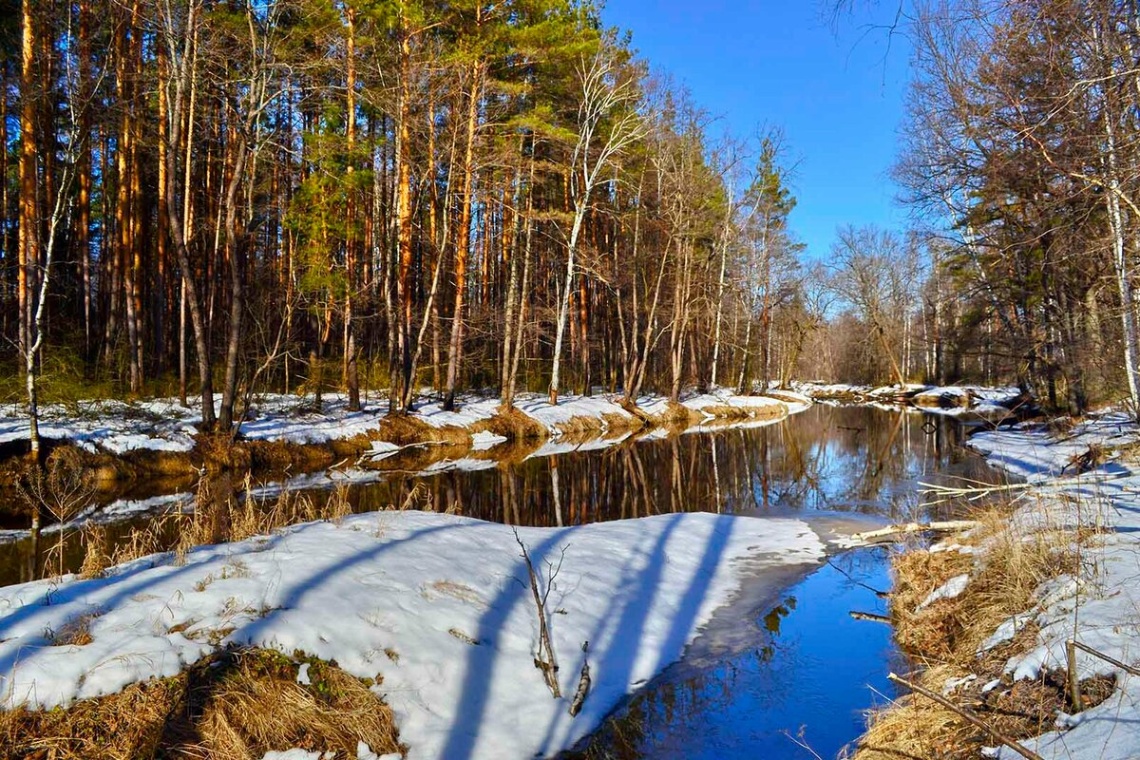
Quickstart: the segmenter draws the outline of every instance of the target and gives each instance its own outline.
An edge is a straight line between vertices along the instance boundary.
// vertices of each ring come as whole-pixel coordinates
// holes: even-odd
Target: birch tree
[[[636,107],[640,97],[640,91],[633,67],[621,61],[619,51],[606,44],[596,55],[580,62],[577,71],[579,88],[576,95],[579,99],[575,125],[576,137],[568,167],[572,214],[569,232],[566,236],[566,263],[558,309],[549,394],[550,404],[558,404],[563,346],[576,270],[576,257],[584,223],[590,209],[591,197],[606,176],[608,167],[645,134],[645,125]]]

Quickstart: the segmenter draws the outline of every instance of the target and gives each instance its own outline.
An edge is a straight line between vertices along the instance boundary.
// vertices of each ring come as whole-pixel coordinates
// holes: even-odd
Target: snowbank
[[[1110,412],[1092,417],[1078,424],[1069,433],[1059,434],[1052,433],[1048,426],[1038,423],[1023,423],[1006,430],[979,432],[969,439],[968,446],[984,456],[992,465],[1032,482],[1043,482],[1059,476],[1076,474],[1073,465],[1074,459],[1088,452],[1090,447],[1107,448],[1116,447],[1140,439],[1140,426],[1124,412]]]
[[[143,679],[171,676],[220,647],[230,644],[260,646],[336,660],[341,668],[361,678],[378,678],[376,690],[393,707],[411,758],[516,758],[553,754],[589,733],[623,696],[676,659],[713,611],[731,597],[743,572],[819,561],[824,546],[803,521],[683,513],[555,530],[518,529],[545,581],[556,567],[548,609],[563,693],[573,694],[584,657],[589,659],[594,686],[579,717],[569,717],[567,699],[554,700],[532,662],[538,628],[526,570],[511,527],[444,515],[405,512],[353,516],[338,524],[310,523],[246,542],[194,549],[180,565],[169,555],[158,555],[118,567],[99,580],[42,581],[0,589],[0,705],[50,708],[80,698],[112,693]],[[82,623],[91,636],[87,645],[52,645],[56,633]]]
[[[1019,390],[1013,387],[993,388],[978,386],[931,386],[914,384],[876,387],[861,385],[809,383],[797,383],[794,387],[805,396],[818,401],[850,401],[872,405],[880,404],[909,405],[917,407],[928,413],[954,416],[970,414],[975,415],[989,415],[1006,414],[1020,396]]]
[[[1036,590],[1036,606],[1003,622],[987,644],[1006,642],[1029,621],[1036,623],[1038,633],[1030,646],[1007,661],[1005,671],[1016,679],[1039,677],[1043,671],[1066,667],[1066,642],[1071,638],[1134,668],[1140,661],[1137,633],[1140,628],[1140,468],[1134,454],[1117,454],[1084,475],[1072,471],[1071,462],[1094,447],[1106,449],[1140,443],[1140,428],[1123,413],[1105,413],[1081,423],[1066,434],[1054,434],[1042,426],[1023,426],[1014,430],[977,434],[968,443],[995,465],[1028,479],[1036,485],[1011,519],[1010,530],[1019,536],[1042,530],[1074,532],[1081,527],[1104,531],[1081,545],[1081,569],[1076,575],[1049,580]],[[1022,744],[1047,760],[1123,760],[1140,756],[1140,679],[1101,658],[1080,651],[1078,661],[1079,678],[1106,675],[1116,676],[1116,690],[1106,702],[1075,715],[1057,715],[1057,730]],[[1008,760],[1020,755],[1005,747],[988,752],[988,756]]]
[[[173,398],[128,403],[120,401],[86,402],[75,405],[46,405],[42,408],[40,431],[44,438],[69,440],[91,452],[102,451],[120,455],[140,450],[188,453],[194,449],[201,418],[197,401],[191,398],[189,407],[183,407]],[[246,440],[318,445],[360,437],[381,439],[387,410],[387,400],[366,399],[364,411],[350,412],[345,394],[325,394],[318,410],[313,397],[276,394],[256,396],[239,433]],[[543,428],[553,438],[563,434],[566,429],[583,427],[605,433],[616,423],[620,427],[636,427],[642,422],[620,404],[620,396],[602,393],[594,396],[563,395],[554,407],[540,394],[519,394],[514,405]],[[410,417],[434,429],[451,428],[480,435],[478,428],[498,414],[500,399],[486,396],[461,396],[454,411],[444,411],[440,401],[426,401],[417,405]],[[791,413],[805,410],[812,402],[805,396],[786,394],[788,398],[736,396],[725,390],[686,399],[683,404],[712,418],[718,407],[741,411],[742,416],[778,413],[781,405]],[[0,405],[0,444],[27,439],[27,423],[22,405]],[[638,400],[650,418],[667,410],[667,399],[653,396]],[[486,448],[490,439],[486,435],[472,442],[478,448]]]

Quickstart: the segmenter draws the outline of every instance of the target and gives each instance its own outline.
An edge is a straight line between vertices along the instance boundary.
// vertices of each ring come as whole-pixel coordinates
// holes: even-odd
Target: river
[[[477,459],[437,464],[434,472],[391,472],[370,483],[344,485],[340,492],[357,512],[409,505],[510,524],[544,527],[623,519],[680,511],[709,511],[759,518],[776,516],[803,518],[822,535],[919,517],[918,482],[994,478],[982,462],[959,447],[964,431],[957,422],[901,410],[819,405],[777,424],[624,441],[603,447],[591,444],[548,456],[535,456],[534,447],[508,446]],[[721,610],[682,658],[626,700],[599,731],[567,757],[608,758],[832,758],[863,732],[865,711],[894,694],[886,675],[900,658],[885,624],[852,620],[849,611],[886,613],[882,592],[890,588],[888,548],[869,548],[833,554],[827,561],[748,578],[734,603]],[[25,538],[0,544],[0,584],[16,583],[42,572],[43,560]],[[82,561],[83,549],[74,536],[63,544],[64,567],[75,570]],[[152,517],[144,515],[107,526],[113,541]],[[313,489],[311,496],[325,499],[329,491]]]

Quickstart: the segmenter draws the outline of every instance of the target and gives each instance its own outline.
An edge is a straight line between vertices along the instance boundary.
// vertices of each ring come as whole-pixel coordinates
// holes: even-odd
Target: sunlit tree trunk
[[[40,263],[39,228],[39,200],[37,196],[37,136],[35,112],[40,84],[37,77],[35,56],[36,38],[35,8],[32,0],[21,0],[21,40],[20,157],[18,166],[19,198],[18,255],[18,343],[24,366],[29,424],[29,438],[32,457],[38,462],[40,455],[39,416],[36,378],[31,291],[36,281],[35,273]]]
[[[482,62],[476,62],[471,66],[466,133],[466,142],[461,195],[459,224],[456,228],[455,293],[452,328],[449,346],[449,357],[444,408],[449,410],[454,409],[455,397],[463,351],[464,321],[464,310],[467,285],[467,269],[470,252],[473,193],[475,169],[474,160],[478,112],[483,73]]]

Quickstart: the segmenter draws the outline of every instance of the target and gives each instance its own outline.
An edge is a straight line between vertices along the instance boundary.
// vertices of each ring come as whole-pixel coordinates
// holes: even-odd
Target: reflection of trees
[[[391,474],[380,482],[352,487],[351,497],[358,512],[404,505],[512,524],[551,527],[675,512],[758,512],[764,514],[821,510],[882,511],[914,490],[915,480],[938,480],[938,473],[960,464],[962,429],[952,421],[895,411],[818,406],[778,424],[761,428],[729,428],[710,433],[675,436],[667,440],[628,441],[607,449],[527,459],[532,448],[517,450],[491,469],[469,472],[454,470],[435,475]],[[38,554],[25,544],[0,549],[0,574],[12,580],[29,579],[38,573],[26,566]],[[82,558],[82,550],[69,547],[68,557]]]
[[[706,511],[711,512],[756,511],[764,513],[845,509],[866,512],[880,512],[897,497],[912,490],[915,479],[946,467],[958,456],[956,444],[960,437],[956,424],[942,420],[923,431],[923,417],[901,411],[820,406],[775,425],[762,428],[731,428],[711,433],[676,436],[666,440],[629,441],[609,449],[500,463],[495,471],[457,472],[425,478],[432,507],[483,519],[539,526],[569,525],[674,512]],[[402,503],[418,479],[405,478],[362,487],[361,508],[373,508]]]

